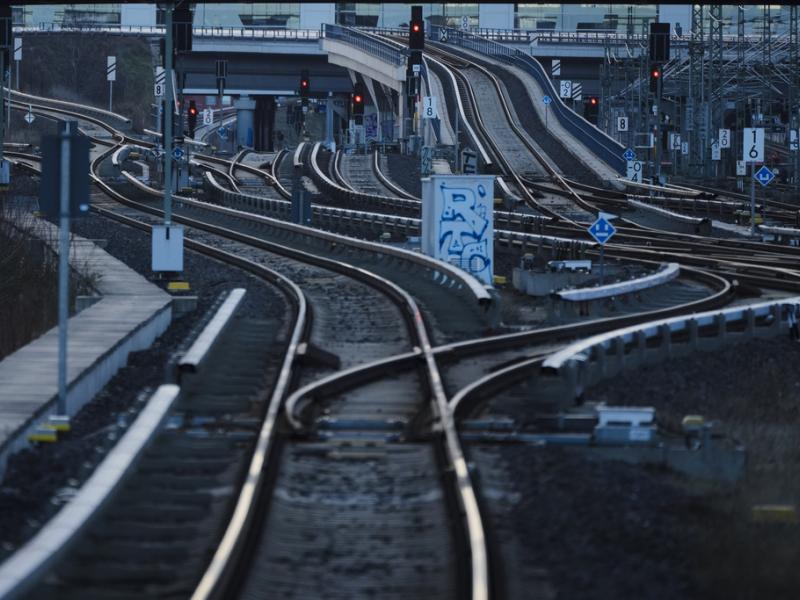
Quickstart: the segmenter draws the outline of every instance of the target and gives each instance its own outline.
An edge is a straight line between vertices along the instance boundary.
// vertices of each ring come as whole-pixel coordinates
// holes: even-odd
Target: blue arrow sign
[[[179,161],[183,158],[184,154],[184,150],[180,147],[176,147],[173,151],[172,154],[173,158],[177,161]]]
[[[755,179],[765,187],[775,178],[775,174],[764,164],[754,175]]]
[[[545,105],[549,105],[552,101],[552,99],[549,95],[545,95],[543,98],[543,102]]]
[[[604,245],[616,232],[616,228],[605,218],[601,216],[587,229],[589,233],[599,244]]]
[[[629,148],[628,147],[622,155],[622,157],[627,161],[631,161],[635,160],[636,156],[635,152],[631,149]]]
[[[227,135],[227,128],[223,126],[218,128],[217,132],[219,136],[220,137],[224,139]]]

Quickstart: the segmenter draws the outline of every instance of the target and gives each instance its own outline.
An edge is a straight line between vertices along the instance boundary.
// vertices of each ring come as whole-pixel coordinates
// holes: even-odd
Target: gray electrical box
[[[83,216],[89,211],[89,155],[90,143],[88,138],[75,132],[77,128],[73,127],[69,137],[69,216],[73,218]],[[61,136],[52,136],[43,136],[41,144],[42,154],[42,169],[39,199],[40,210],[49,218],[58,218],[60,213],[60,200],[62,144]]]
[[[154,225],[152,229],[152,252],[151,267],[154,272],[183,272],[183,239],[184,227],[173,225],[168,226],[164,225]]]

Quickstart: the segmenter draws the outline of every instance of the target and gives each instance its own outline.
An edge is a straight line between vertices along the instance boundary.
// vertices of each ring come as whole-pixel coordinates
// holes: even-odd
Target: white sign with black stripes
[[[582,100],[582,84],[578,82],[572,81],[572,100]]]
[[[154,95],[157,97],[163,97],[165,93],[165,89],[166,81],[165,72],[164,68],[160,66],[155,66],[155,72]]]
[[[551,77],[560,77],[561,73],[561,66],[560,59],[553,59],[551,65]]]
[[[116,56],[107,56],[107,81],[116,81]]]

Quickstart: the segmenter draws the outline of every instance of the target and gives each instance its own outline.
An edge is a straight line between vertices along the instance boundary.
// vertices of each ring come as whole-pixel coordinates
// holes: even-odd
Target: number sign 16
[[[745,162],[750,162],[755,163],[764,162],[764,139],[765,137],[763,128],[743,128],[743,158]]]

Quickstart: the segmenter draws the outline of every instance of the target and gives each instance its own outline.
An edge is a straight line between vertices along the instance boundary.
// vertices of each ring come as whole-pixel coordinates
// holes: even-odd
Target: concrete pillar
[[[407,83],[402,83],[402,89],[399,100],[397,104],[399,111],[399,125],[400,123],[399,131],[400,139],[406,139],[409,133],[407,120],[408,116],[408,110],[406,98],[407,98]]]
[[[331,152],[335,151],[334,140],[334,105],[332,92],[329,92],[326,102],[326,115],[325,144]]]
[[[256,102],[248,96],[243,96],[233,102],[237,112],[237,135],[236,139],[238,147],[243,147],[254,148],[254,118]]]
[[[257,151],[266,151],[270,152],[274,151],[274,129],[276,105],[274,96],[260,96],[256,98],[256,106],[254,124],[254,149]]]

